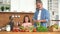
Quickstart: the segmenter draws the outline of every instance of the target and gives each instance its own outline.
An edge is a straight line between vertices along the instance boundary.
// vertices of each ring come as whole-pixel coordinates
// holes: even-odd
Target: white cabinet
[[[24,11],[25,12],[31,12],[29,11],[35,12],[35,8],[37,8],[35,6],[36,0],[11,0],[11,11],[15,11],[20,12]]]
[[[1,3],[2,1],[2,5],[5,7],[8,6],[9,7],[9,11],[12,12],[33,12],[34,13],[36,9],[36,0],[0,0]],[[48,9],[47,6],[48,5],[47,0],[43,1],[45,0],[42,0],[43,4],[43,7],[47,9]],[[4,10],[6,12],[7,12],[5,8]],[[1,8],[0,10],[1,12]],[[0,6],[1,6],[1,5],[0,4]]]

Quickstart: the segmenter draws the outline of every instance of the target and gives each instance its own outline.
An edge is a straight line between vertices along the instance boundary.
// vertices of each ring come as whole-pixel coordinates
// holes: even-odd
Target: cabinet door
[[[11,0],[11,11],[15,12],[13,11],[20,12],[35,12],[35,7],[36,9],[35,4],[36,0]]]

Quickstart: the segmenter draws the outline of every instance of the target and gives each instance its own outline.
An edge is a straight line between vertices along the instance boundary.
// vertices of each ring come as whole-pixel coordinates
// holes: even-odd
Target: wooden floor
[[[0,32],[0,34],[60,34],[60,32]]]

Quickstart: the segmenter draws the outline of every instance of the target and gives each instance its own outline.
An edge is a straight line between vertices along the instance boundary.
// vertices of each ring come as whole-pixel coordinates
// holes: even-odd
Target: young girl
[[[28,15],[25,15],[24,18],[22,26],[26,27],[25,28],[33,25],[32,24],[31,22],[30,24],[30,20]]]
[[[19,28],[17,24],[18,23],[14,23],[13,32],[19,32],[20,29]]]

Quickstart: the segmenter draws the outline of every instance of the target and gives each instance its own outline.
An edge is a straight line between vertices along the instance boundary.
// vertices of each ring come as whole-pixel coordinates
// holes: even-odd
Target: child
[[[30,20],[28,15],[25,15],[24,18],[22,26],[26,27],[25,28],[33,25],[32,24],[31,22],[30,24]]]
[[[20,29],[19,28],[17,24],[18,23],[14,23],[13,32],[19,32]]]

